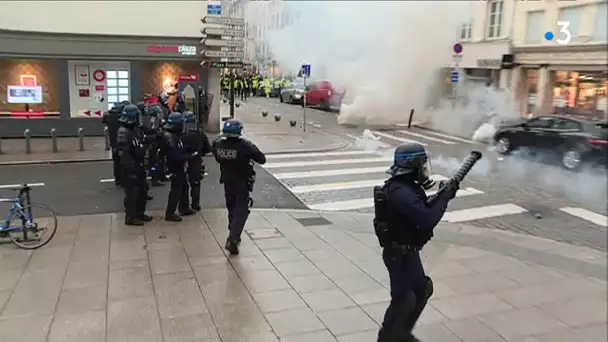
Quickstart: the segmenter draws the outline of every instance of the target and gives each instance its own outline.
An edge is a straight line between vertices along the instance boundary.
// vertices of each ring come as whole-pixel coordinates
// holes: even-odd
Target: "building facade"
[[[24,129],[29,129],[34,136],[48,135],[52,127],[61,135],[75,135],[80,127],[87,134],[99,134],[103,131],[98,119],[113,103],[128,100],[134,102],[142,99],[145,93],[157,94],[164,90],[170,90],[173,83],[181,78],[204,83],[206,70],[200,68],[200,18],[206,3],[178,2],[160,11],[157,3],[143,1],[135,2],[26,2],[6,1],[0,13],[0,113],[0,136],[22,136]],[[159,16],[185,16],[193,17],[176,21],[170,25],[159,25],[163,20]],[[32,13],[26,21],[19,13]]]
[[[517,1],[503,0],[489,0],[481,2],[472,2],[468,4],[471,16],[464,21],[459,28],[455,42],[459,42],[463,47],[463,51],[459,57],[455,57],[453,67],[458,66],[463,77],[463,82],[476,84],[477,83],[487,85],[491,84],[501,89],[510,87],[511,71],[503,62],[503,57],[511,54],[511,36],[514,29],[514,15]]]
[[[608,100],[607,96],[608,80],[608,47],[607,43],[608,29],[608,3],[604,0],[579,0],[574,2],[558,1],[534,1],[518,2],[515,15],[516,25],[513,36],[516,67],[513,76],[513,88],[523,113],[536,115],[543,114],[564,114],[593,119],[608,119]],[[552,33],[546,37],[547,31]]]

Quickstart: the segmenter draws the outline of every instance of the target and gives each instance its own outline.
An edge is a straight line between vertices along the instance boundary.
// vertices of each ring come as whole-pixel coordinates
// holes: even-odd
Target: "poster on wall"
[[[7,102],[11,104],[42,104],[42,86],[22,86],[8,85],[7,88]]]
[[[75,70],[75,84],[78,85],[90,85],[89,65],[76,65],[74,66]]]

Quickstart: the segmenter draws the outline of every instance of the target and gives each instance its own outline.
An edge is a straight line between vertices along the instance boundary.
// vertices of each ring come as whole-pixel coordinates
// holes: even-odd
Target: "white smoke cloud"
[[[338,119],[339,123],[377,125],[406,122],[411,108],[421,110],[426,106],[429,95],[440,81],[438,70],[451,62],[451,47],[456,40],[459,24],[468,19],[470,2],[452,1],[307,1],[303,2],[283,2],[284,12],[293,17],[299,12],[299,18],[292,24],[282,29],[269,32],[267,42],[282,70],[297,71],[302,62],[311,63],[313,78],[330,79],[338,87],[346,89],[346,97]]]

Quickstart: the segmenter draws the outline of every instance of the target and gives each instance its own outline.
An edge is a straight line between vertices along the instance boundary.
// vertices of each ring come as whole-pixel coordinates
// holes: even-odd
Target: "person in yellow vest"
[[[259,88],[259,79],[258,75],[253,75],[252,80],[251,78],[252,84],[252,89],[253,93],[252,96],[255,96],[255,94]]]
[[[228,75],[224,75],[222,78],[221,82],[222,86],[222,92],[225,99],[228,99],[231,85],[231,83],[230,79]]]
[[[242,101],[244,101],[249,97],[250,89],[250,82],[249,77],[247,74],[243,79],[243,84]]]
[[[281,90],[282,84],[282,82],[280,78],[275,78],[273,83],[274,89],[274,93],[276,93],[278,98],[278,93],[279,95]]]
[[[265,94],[268,99],[269,97],[272,89],[270,88],[272,87],[270,78],[266,78],[265,81]]]
[[[284,88],[289,87],[291,83],[289,79],[287,78],[283,78],[282,83],[283,83],[282,85]]]
[[[239,76],[238,76],[234,79],[233,84],[234,94],[235,98],[237,98],[239,97],[242,90],[242,81],[241,81]]]

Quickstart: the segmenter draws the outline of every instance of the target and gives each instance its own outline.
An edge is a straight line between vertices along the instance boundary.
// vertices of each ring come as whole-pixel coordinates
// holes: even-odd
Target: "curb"
[[[65,164],[85,163],[98,162],[103,162],[113,160],[109,157],[105,157],[101,158],[91,158],[69,159],[40,160],[15,161],[0,162],[0,166],[8,166],[29,165],[42,165]]]
[[[298,149],[292,150],[278,151],[274,151],[265,153],[266,155],[287,154],[307,153],[324,152],[329,152],[338,150],[343,149],[350,146],[351,142],[345,141],[341,143],[336,147],[327,148],[307,149]]]

